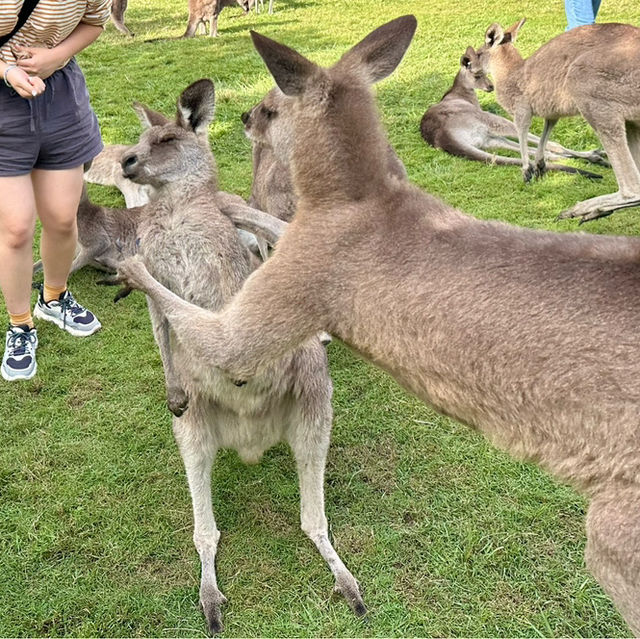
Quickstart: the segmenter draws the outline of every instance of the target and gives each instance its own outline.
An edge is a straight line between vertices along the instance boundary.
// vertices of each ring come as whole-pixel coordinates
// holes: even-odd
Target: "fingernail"
[[[36,90],[33,90],[32,92],[32,96],[34,96],[34,98],[37,94]]]

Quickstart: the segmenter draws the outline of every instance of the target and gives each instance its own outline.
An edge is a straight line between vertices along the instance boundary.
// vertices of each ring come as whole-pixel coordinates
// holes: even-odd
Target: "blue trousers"
[[[567,30],[571,29],[575,27],[594,23],[602,0],[564,0],[565,10],[568,23]]]

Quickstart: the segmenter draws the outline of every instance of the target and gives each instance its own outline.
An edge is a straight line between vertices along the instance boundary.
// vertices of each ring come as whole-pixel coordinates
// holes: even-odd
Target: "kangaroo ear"
[[[494,22],[487,30],[485,36],[485,44],[489,47],[493,47],[499,45],[502,41],[504,37],[504,31],[500,24]]]
[[[395,19],[377,28],[346,53],[342,57],[336,66],[356,66],[367,71],[370,83],[375,83],[389,76],[399,64],[408,48],[417,27],[417,19],[412,15],[406,15]]]
[[[525,22],[527,18],[523,18],[515,23],[505,30],[505,35],[503,41],[503,43],[508,41],[515,42],[519,31]]]
[[[209,79],[201,79],[188,86],[182,93],[178,100],[176,121],[178,125],[199,135],[206,132],[209,125],[213,120],[215,108],[215,91],[213,82]]]
[[[170,122],[170,120],[160,113],[152,110],[139,102],[135,101],[132,106],[138,117],[144,129],[154,126],[162,126]]]
[[[473,59],[477,59],[477,55],[473,47],[470,46],[466,49],[465,53],[461,58],[460,63],[462,67],[469,68]]]
[[[285,94],[291,96],[297,96],[304,92],[308,79],[315,74],[318,67],[296,51],[252,30],[250,32],[253,43],[281,91]]]

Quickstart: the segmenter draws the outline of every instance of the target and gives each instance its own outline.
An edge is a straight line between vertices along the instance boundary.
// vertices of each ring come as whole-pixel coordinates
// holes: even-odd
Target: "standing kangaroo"
[[[513,45],[525,19],[505,30],[495,22],[486,31],[484,45],[478,51],[484,66],[493,76],[498,102],[513,118],[519,137],[524,179],[528,181],[545,172],[544,149],[552,129],[561,117],[582,115],[596,132],[612,166],[619,186],[618,192],[593,198],[580,202],[560,214],[560,218],[580,217],[582,222],[609,215],[616,210],[640,205],[640,29],[630,25],[613,23],[582,26],[558,35],[525,60]],[[544,118],[544,127],[534,164],[529,161],[527,150],[527,135],[533,114]]]
[[[250,206],[265,211],[284,221],[291,221],[297,207],[297,197],[294,190],[289,163],[290,149],[294,141],[290,136],[278,136],[278,119],[287,121],[292,116],[295,102],[276,87],[248,112],[242,113],[241,118],[245,128],[245,133],[252,143],[253,182],[251,196],[248,202]],[[407,178],[406,168],[389,144],[387,148],[390,175],[402,180]]]
[[[128,4],[128,0],[112,0],[111,15],[111,19],[117,30],[126,35],[135,36],[124,23],[124,15],[127,9]]]
[[[192,38],[201,27],[206,32],[208,26],[210,37],[217,37],[218,33],[217,28],[218,17],[223,8],[239,5],[247,15],[256,0],[189,0],[189,16],[187,28],[182,38]]]
[[[519,138],[514,123],[503,117],[483,111],[475,93],[476,89],[491,92],[494,88],[484,72],[480,58],[472,47],[468,47],[460,62],[461,66],[452,86],[445,94],[439,103],[432,105],[423,116],[420,127],[422,136],[428,144],[456,156],[497,165],[522,165],[520,159],[488,153],[486,149],[504,149],[518,152],[520,148],[512,138]],[[578,158],[609,167],[600,151],[581,152],[571,150],[550,141],[548,145],[551,152],[546,156],[552,161],[564,158]],[[547,169],[580,174],[590,178],[601,178],[597,174],[561,165],[550,164]],[[541,138],[528,133],[527,144],[527,153],[532,156],[536,151]]]
[[[640,341],[637,330],[640,311],[640,239],[537,231],[472,218],[402,180],[389,178],[387,143],[369,86],[389,75],[401,61],[417,26],[414,16],[404,16],[376,29],[329,69],[319,67],[290,48],[252,32],[253,42],[282,91],[296,100],[295,118],[277,124],[282,136],[292,136],[292,174],[299,200],[296,216],[279,241],[274,256],[261,266],[222,310],[214,313],[190,304],[157,282],[139,260],[126,260],[118,271],[123,282],[148,294],[174,329],[176,339],[192,360],[217,365],[234,379],[248,379],[320,330],[327,330],[392,375],[401,385],[438,410],[484,433],[491,441],[521,459],[535,460],[559,479],[572,484],[590,499],[587,517],[587,565],[614,601],[634,632],[640,633]]]
[[[296,459],[300,485],[302,530],[309,536],[334,574],[336,591],[341,592],[357,615],[366,611],[356,582],[329,541],[323,494],[323,479],[332,421],[331,395],[332,388],[324,349],[314,335],[296,348],[275,358],[261,372],[238,381],[201,359],[194,359],[178,339],[159,306],[149,298],[149,306],[154,334],[160,347],[169,393],[173,393],[174,411],[173,429],[185,465],[194,508],[194,541],[202,562],[200,600],[211,633],[222,630],[221,606],[226,600],[216,584],[215,559],[219,535],[212,511],[210,478],[213,460],[218,448],[233,448],[246,463],[258,462],[264,451],[282,440],[289,443]],[[175,123],[149,110],[148,128],[122,158],[123,172],[135,182],[154,186],[154,200],[145,208],[150,213],[138,224],[139,254],[151,273],[168,288],[196,305],[216,312],[232,298],[252,271],[251,255],[242,244],[231,220],[223,214],[218,202],[214,159],[208,144],[207,131],[214,112],[214,89],[211,80],[199,80],[185,89],[179,99]],[[271,240],[282,230],[283,223],[261,212],[250,209],[239,197],[226,196],[231,218],[254,231],[260,228]],[[196,328],[191,334],[198,341]]]

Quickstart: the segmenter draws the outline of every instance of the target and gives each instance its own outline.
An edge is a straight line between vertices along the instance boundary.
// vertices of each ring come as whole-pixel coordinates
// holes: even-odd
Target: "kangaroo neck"
[[[455,78],[452,86],[442,98],[455,98],[462,99],[476,106],[480,106],[475,90],[472,85],[469,74],[466,70],[461,68]]]

